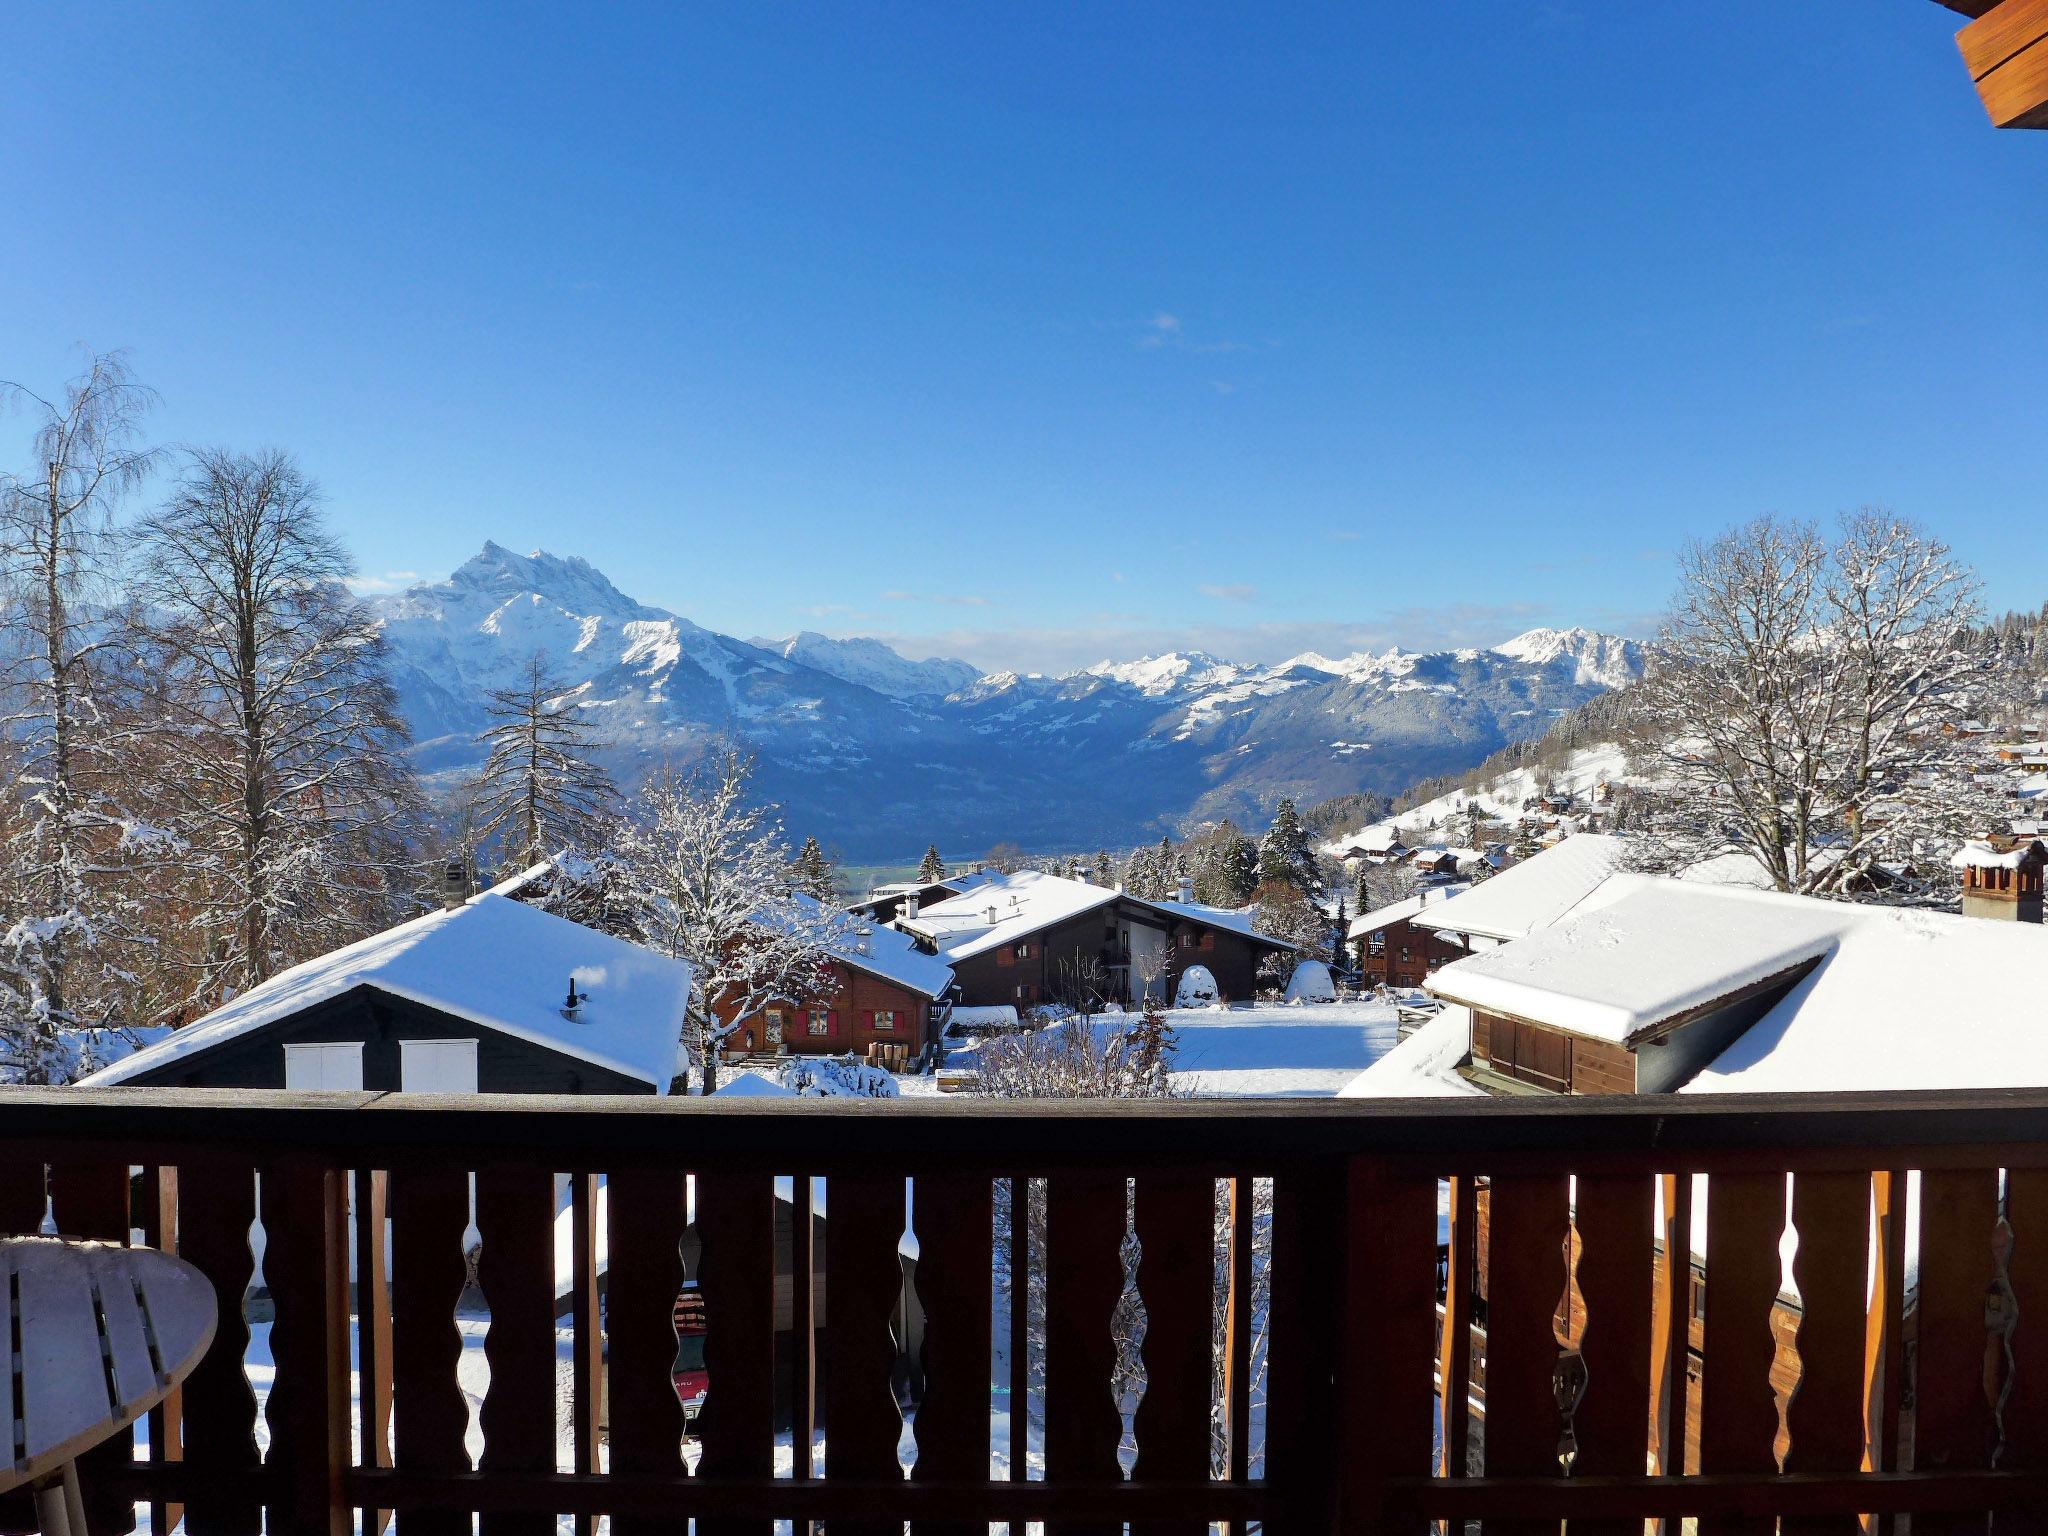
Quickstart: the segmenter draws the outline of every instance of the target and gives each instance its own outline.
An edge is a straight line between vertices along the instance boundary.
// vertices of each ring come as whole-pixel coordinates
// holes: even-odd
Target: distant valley
[[[875,640],[804,633],[779,639],[733,639],[631,598],[580,558],[515,553],[491,543],[446,579],[370,600],[382,620],[419,770],[443,787],[479,764],[486,691],[503,686],[540,650],[605,738],[607,766],[626,784],[666,759],[687,760],[720,736],[737,737],[757,753],[762,791],[783,805],[788,825],[856,861],[910,858],[928,842],[966,852],[1008,838],[1044,851],[1129,844],[1226,816],[1260,826],[1282,794],[1308,802],[1363,789],[1393,794],[1423,777],[1465,770],[1507,742],[1540,734],[1556,716],[1640,675],[1644,653],[1636,641],[1581,629],[1531,631],[1490,649],[1294,657],[1271,667],[1190,652],[1103,664],[1065,675],[989,674],[956,660],[911,661]]]

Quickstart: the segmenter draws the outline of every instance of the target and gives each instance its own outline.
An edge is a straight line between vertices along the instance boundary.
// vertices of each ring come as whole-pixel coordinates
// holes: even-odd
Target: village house
[[[281,973],[164,1038],[92,1075],[85,1084],[223,1088],[295,1088],[449,1093],[664,1094],[680,1070],[681,1035],[691,987],[690,966],[492,891],[418,918]]]
[[[1363,985],[1414,988],[1441,966],[1464,957],[1467,951],[1461,944],[1431,928],[1419,925],[1415,920],[1429,905],[1439,906],[1469,888],[1460,886],[1444,886],[1422,889],[1404,900],[1356,917],[1346,931]]]
[[[1196,903],[1184,884],[1179,899],[1155,902],[1081,881],[1029,870],[995,877],[972,891],[899,918],[898,927],[952,967],[962,1004],[973,1007],[1006,1005],[1023,1009],[1047,1003],[1111,1002],[1121,1004],[1173,997],[1184,969],[1205,966],[1224,1001],[1248,1001],[1256,994],[1260,965],[1267,957],[1290,952],[1293,946],[1256,931],[1253,915]]]
[[[921,905],[929,905],[967,892],[993,878],[984,872],[975,871],[942,877],[938,880],[895,882],[877,886],[867,897],[847,908],[850,913],[878,924],[890,924],[905,913],[914,916]]]
[[[1449,899],[1416,912],[1414,925],[1435,931],[1464,951],[1476,951],[1521,938],[1561,920],[1621,867],[1625,841],[1611,834],[1574,834]]]
[[[757,1054],[852,1054],[880,1059],[898,1068],[936,1042],[943,1025],[944,1003],[954,989],[954,972],[945,961],[919,949],[909,935],[856,915],[837,923],[816,988],[799,997],[772,1002],[738,1027],[725,1043],[728,1059]],[[735,1023],[736,1006],[731,999],[718,999],[712,1008],[724,1025]]]

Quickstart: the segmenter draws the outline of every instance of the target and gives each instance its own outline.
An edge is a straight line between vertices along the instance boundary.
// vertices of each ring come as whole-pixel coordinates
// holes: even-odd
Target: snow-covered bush
[[[1179,1009],[1205,1008],[1215,1005],[1220,1001],[1220,993],[1213,974],[1208,967],[1198,964],[1189,966],[1182,972],[1177,985],[1174,1006]]]
[[[1296,966],[1288,983],[1284,1000],[1290,1004],[1336,1002],[1336,990],[1328,965],[1319,960],[1305,959]]]
[[[801,1096],[892,1098],[900,1095],[896,1079],[886,1070],[849,1056],[829,1057],[792,1057],[782,1070],[782,1085]]]

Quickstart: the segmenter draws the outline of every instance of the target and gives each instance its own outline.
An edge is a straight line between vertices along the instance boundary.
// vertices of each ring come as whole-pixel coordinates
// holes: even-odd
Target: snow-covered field
[[[1168,1010],[1167,1018],[1178,1040],[1174,1081],[1194,1094],[1223,1097],[1332,1097],[1397,1043],[1396,1013],[1392,1005],[1360,1001],[1322,1004],[1263,1004],[1226,1008]],[[897,1079],[904,1095],[934,1094],[938,1091],[932,1077],[907,1075]]]
[[[1456,815],[1476,803],[1487,815],[1512,821],[1522,813],[1523,802],[1547,788],[1573,796],[1585,796],[1600,782],[1626,778],[1626,752],[1619,744],[1600,744],[1576,750],[1565,768],[1542,772],[1526,768],[1511,770],[1473,792],[1455,790],[1382,821],[1349,831],[1322,844],[1322,851],[1336,855],[1374,831],[1399,829],[1408,841],[1418,841],[1424,828],[1451,825]]]

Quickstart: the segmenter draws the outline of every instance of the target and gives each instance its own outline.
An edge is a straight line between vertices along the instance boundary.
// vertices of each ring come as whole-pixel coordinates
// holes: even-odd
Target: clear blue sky
[[[2048,490],[2048,134],[1994,134],[1953,50],[1956,18],[1926,0],[1753,0],[1275,6],[111,5],[19,7],[0,104],[0,376],[55,388],[84,346],[123,347],[164,398],[163,437],[298,451],[369,576],[445,573],[485,540],[585,555],[631,592],[730,633],[873,632],[991,664],[1054,666],[1185,642],[1262,658],[1300,647],[1494,641],[1538,621],[1638,628],[1668,594],[1673,547],[1766,508],[1809,517],[1879,500],[1932,524],[1982,567],[1995,604],[2039,603]],[[0,420],[5,459],[24,454],[20,419]]]

